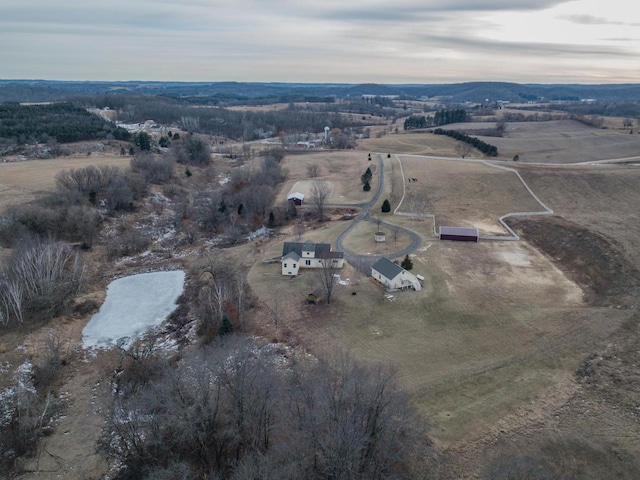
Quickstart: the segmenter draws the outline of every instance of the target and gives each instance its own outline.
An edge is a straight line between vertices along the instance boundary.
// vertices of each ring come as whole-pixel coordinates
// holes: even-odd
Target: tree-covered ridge
[[[128,140],[130,135],[127,131],[93,114],[82,108],[69,103],[53,103],[55,104],[38,105],[0,104],[0,138],[12,139],[18,143],[39,142],[46,142],[49,138],[63,143],[104,138],[111,134],[115,139]]]
[[[177,126],[189,132],[216,135],[234,139],[248,141],[286,133],[318,132],[323,130],[325,126],[342,129],[361,126],[365,124],[344,117],[335,111],[324,110],[332,104],[313,105],[303,109],[293,106],[284,110],[256,111],[238,111],[220,107],[196,107],[180,103],[175,99],[162,96],[115,95],[76,98],[77,102],[102,108],[109,108],[118,112],[118,120],[127,123],[137,123],[152,119],[160,124]]]

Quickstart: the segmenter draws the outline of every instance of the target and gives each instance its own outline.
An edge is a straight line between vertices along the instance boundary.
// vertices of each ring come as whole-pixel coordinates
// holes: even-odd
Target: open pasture
[[[605,236],[616,245],[635,266],[640,269],[640,210],[640,166],[622,165],[606,165],[556,168],[551,171],[537,167],[523,165],[518,169],[528,185],[560,216]]]
[[[558,163],[573,163],[632,157],[640,155],[640,135],[630,133],[626,130],[599,129],[587,126],[572,120],[562,120],[545,122],[508,123],[504,137],[478,137],[486,142],[497,146],[500,158],[512,159],[517,154],[520,162],[557,164]]]
[[[482,136],[480,131],[495,128],[495,122],[470,122],[445,125],[443,129],[463,131],[472,136],[476,136],[489,144],[497,146],[500,156],[489,160],[502,160],[511,161],[515,155],[519,155],[519,163],[543,163],[554,164],[588,162],[602,160],[636,157],[640,160],[640,133],[629,134],[628,130],[594,128],[572,120],[555,120],[540,122],[507,122],[504,137]],[[449,137],[427,133],[403,133],[387,135],[381,138],[372,138],[359,141],[357,148],[363,150],[398,153],[459,157],[454,148],[457,142]],[[473,158],[484,158],[480,152],[474,149],[469,155]]]
[[[443,135],[435,135],[427,133],[401,133],[397,134],[389,134],[379,138],[373,138],[358,140],[357,149],[374,152],[389,152],[399,154],[403,153],[410,154],[456,156],[455,151],[455,147],[456,141]],[[480,152],[477,152],[479,157]]]
[[[400,156],[406,182],[406,196],[398,211],[409,213],[435,213],[437,226],[444,225],[474,227],[487,234],[504,234],[504,230],[497,221],[500,216],[510,212],[534,212],[543,210],[539,203],[530,195],[513,172],[495,168],[481,163],[405,156]],[[410,177],[416,181],[407,181]]]

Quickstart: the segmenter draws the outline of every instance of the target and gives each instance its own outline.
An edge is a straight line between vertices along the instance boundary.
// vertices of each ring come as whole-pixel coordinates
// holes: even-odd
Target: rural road
[[[378,158],[379,181],[375,193],[370,201],[360,205],[361,209],[360,213],[354,219],[347,228],[338,235],[335,242],[336,250],[344,252],[344,257],[350,264],[363,273],[368,275],[373,264],[380,259],[384,255],[363,255],[352,252],[344,248],[344,240],[349,233],[354,229],[356,225],[362,221],[372,221],[369,213],[370,209],[374,206],[381,196],[384,188],[384,168],[382,154],[377,154]],[[394,258],[406,255],[416,250],[421,245],[421,239],[418,234],[406,228],[383,221],[380,223],[386,226],[395,228],[407,234],[411,239],[411,244],[406,248],[397,252],[389,253],[383,257]]]

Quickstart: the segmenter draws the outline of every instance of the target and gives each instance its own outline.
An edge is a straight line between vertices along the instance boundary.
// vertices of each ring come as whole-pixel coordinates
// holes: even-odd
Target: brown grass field
[[[319,286],[313,271],[303,270],[295,279],[280,275],[280,264],[261,262],[281,255],[283,242],[293,239],[291,226],[283,228],[279,236],[242,245],[228,251],[252,265],[247,277],[257,301],[251,314],[260,335],[293,343],[314,354],[342,346],[362,362],[392,364],[397,370],[400,384],[431,424],[430,434],[448,464],[442,478],[481,478],[483,466],[506,455],[546,455],[551,463],[592,472],[590,477],[578,474],[567,478],[637,478],[633,473],[640,451],[637,368],[640,339],[637,298],[640,292],[640,167],[627,165],[533,166],[524,161],[552,163],[625,157],[631,148],[619,132],[590,129],[574,122],[541,122],[533,124],[509,124],[509,137],[502,138],[505,150],[518,147],[523,163],[509,162],[557,216],[513,219],[513,227],[523,236],[520,242],[445,243],[434,238],[432,221],[380,213],[378,204],[371,214],[418,232],[423,245],[411,255],[415,273],[425,276],[424,290],[388,293],[346,264],[330,305],[306,305],[306,296]],[[410,193],[424,193],[439,224],[473,225],[485,232],[500,232],[496,217],[513,210],[541,210],[513,174],[481,164],[410,157],[401,156],[405,176],[419,179],[405,185]],[[316,162],[320,167],[319,180],[330,181],[334,188],[330,203],[357,204],[371,197],[361,189],[360,175],[378,161],[367,162],[367,151],[455,156],[453,139],[427,134],[399,134],[361,141],[356,151],[287,155],[283,161],[290,174],[278,193],[278,202],[309,180],[305,166]],[[0,165],[0,209],[10,199],[18,202],[53,186],[56,172],[102,162],[126,167],[130,158],[94,156]],[[374,223],[362,223],[345,241],[346,247],[360,253],[383,254],[402,249],[409,241],[401,234],[395,243],[390,231],[384,246],[373,243]],[[303,239],[332,243],[350,221],[317,222],[310,219]],[[395,208],[403,192],[398,160],[384,157],[385,194]],[[92,376],[66,382],[82,390],[88,406]],[[72,411],[83,415],[80,400]]]
[[[285,158],[283,165],[288,171],[288,176],[277,198],[277,202],[284,202],[288,194],[297,191],[305,194],[305,203],[311,205],[310,190],[314,181],[330,181],[332,186],[331,196],[327,199],[327,203],[342,204],[352,204],[364,202],[371,197],[371,193],[362,191],[362,184],[359,178],[369,166],[374,174],[373,181],[377,181],[377,158],[369,162],[367,154],[359,151],[346,151],[344,152],[318,152],[290,155]],[[312,164],[319,165],[319,177],[309,178],[307,171],[307,166]]]
[[[503,234],[507,232],[497,222],[500,216],[510,212],[527,212],[544,210],[526,190],[513,172],[497,169],[481,163],[450,161],[416,157],[400,156],[405,177],[418,180],[406,183],[406,197],[399,211],[410,213],[419,213],[414,205],[418,205],[419,210],[425,203],[412,203],[414,198],[426,198],[426,212],[436,214],[436,226],[445,225],[475,227],[485,234]]]
[[[116,155],[98,155],[87,157],[62,157],[44,160],[34,160],[5,163],[0,163],[0,211],[13,204],[24,203],[32,200],[41,193],[52,190],[55,186],[55,177],[57,173],[67,170],[82,168],[92,165],[104,165],[115,166],[128,169],[131,157]]]
[[[529,123],[525,122],[508,122],[504,137],[485,137],[477,135],[482,141],[498,146],[499,156],[495,159],[511,161],[515,155],[519,156],[520,162],[554,164],[588,162],[608,159],[635,158],[640,159],[640,135],[619,129],[596,129],[572,120],[559,120],[555,121]],[[379,138],[371,138],[359,142],[358,149],[383,152],[403,153],[407,154],[457,156],[454,149],[456,141],[448,137],[424,133],[403,132]],[[494,127],[496,123],[463,123],[448,125],[442,128],[453,130],[465,131],[469,135],[474,136],[473,130],[488,129]],[[474,158],[481,158],[482,154],[475,149],[470,156]]]

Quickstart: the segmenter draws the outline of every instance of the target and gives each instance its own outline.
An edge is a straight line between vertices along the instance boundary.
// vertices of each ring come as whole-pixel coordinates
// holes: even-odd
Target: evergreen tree
[[[391,211],[391,207],[390,203],[388,199],[385,199],[381,207],[381,211],[384,213],[390,212]]]
[[[137,134],[135,140],[135,144],[141,149],[139,150],[148,151],[151,149],[151,139],[150,135],[143,131]]]
[[[367,192],[371,190],[371,187],[369,181],[365,181],[363,188],[363,191],[367,191]]]
[[[372,172],[370,168],[368,167],[364,174],[361,176],[361,180],[363,184],[368,183],[371,181],[372,177]]]
[[[268,221],[268,227],[270,228],[274,228],[275,224],[275,217],[273,211],[270,211]]]
[[[220,326],[219,329],[219,335],[222,336],[232,334],[234,330],[233,325],[227,315],[223,315],[222,321]]]
[[[408,271],[412,269],[413,267],[413,263],[408,254],[407,254],[404,259],[401,263],[401,267]]]

